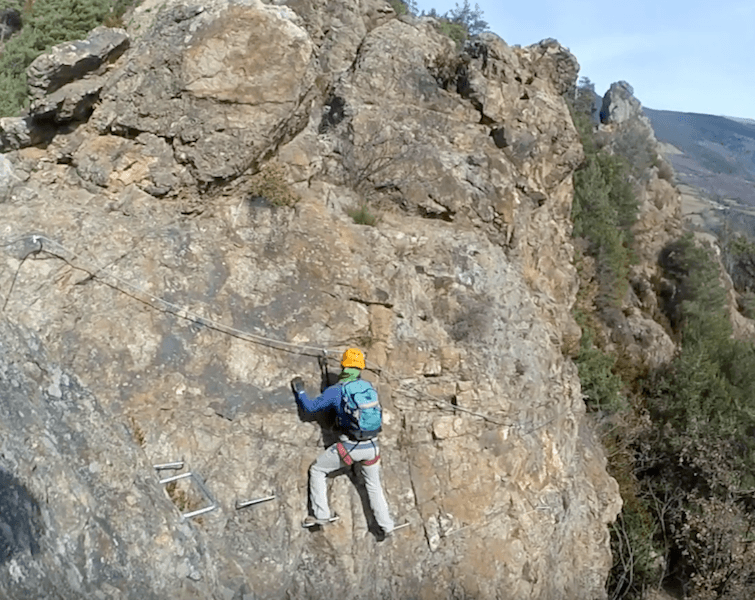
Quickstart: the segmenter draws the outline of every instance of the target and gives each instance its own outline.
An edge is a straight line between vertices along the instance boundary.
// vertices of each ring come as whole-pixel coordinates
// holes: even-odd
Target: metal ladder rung
[[[235,506],[237,510],[261,503],[265,502],[270,501],[276,498],[275,494],[256,499],[244,501],[237,501]]]
[[[160,484],[164,485],[181,479],[190,478],[194,481],[204,497],[210,502],[210,505],[199,509],[181,514],[182,519],[189,519],[211,511],[218,508],[218,504],[210,493],[200,476],[192,471],[189,471],[158,480]],[[153,465],[156,471],[180,469],[184,467],[184,461],[176,461],[168,463]]]

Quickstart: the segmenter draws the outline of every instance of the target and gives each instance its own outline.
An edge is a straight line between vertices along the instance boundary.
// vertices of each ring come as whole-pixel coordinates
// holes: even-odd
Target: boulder
[[[255,0],[246,4],[239,4],[222,11],[193,11],[189,14],[180,6],[167,10],[155,25],[159,32],[140,39],[133,51],[134,60],[117,69],[102,94],[102,101],[91,120],[102,132],[137,134],[147,132],[172,141],[177,161],[189,166],[195,178],[204,184],[235,177],[257,163],[265,154],[306,125],[307,99],[314,85],[317,63],[315,46],[295,13],[286,6],[265,5]]]
[[[676,354],[676,345],[664,328],[658,322],[643,316],[638,310],[632,310],[623,325],[627,328],[625,332],[630,338],[623,346],[623,350],[635,366],[640,366],[650,372],[669,364]]]
[[[34,145],[51,139],[55,135],[55,130],[46,123],[39,123],[29,116],[22,117],[6,117],[0,118],[0,152],[6,152]]]
[[[0,153],[0,203],[1,203],[8,199],[12,188],[16,183],[17,177],[15,174],[11,161],[4,155]]]
[[[104,27],[98,27],[91,32],[86,40],[62,43],[52,48],[50,52],[37,57],[27,69],[29,89],[33,104],[71,82],[82,78],[98,70],[104,65],[113,61],[123,54],[129,46],[130,42],[129,36],[124,30]]]
[[[67,84],[34,102],[29,111],[30,115],[38,122],[46,122],[53,121],[58,124],[73,121],[84,121],[91,113],[95,104],[99,99],[99,94],[103,84],[103,79],[99,77],[92,77],[86,79],[75,81]]]
[[[641,104],[633,95],[634,91],[631,85],[623,80],[612,84],[604,96],[600,113],[601,122],[605,124],[610,123],[620,124],[633,119],[641,115]]]
[[[71,162],[81,178],[99,187],[110,187],[115,191],[133,185],[156,197],[162,197],[174,191],[180,184],[185,185],[192,181],[185,168],[176,164],[173,158],[173,149],[164,139],[149,133],[142,133],[132,140],[116,136],[101,136],[85,139],[72,155]]]
[[[6,8],[0,11],[0,43],[2,43],[9,39],[10,37],[22,29],[23,24],[20,12],[14,8]]]

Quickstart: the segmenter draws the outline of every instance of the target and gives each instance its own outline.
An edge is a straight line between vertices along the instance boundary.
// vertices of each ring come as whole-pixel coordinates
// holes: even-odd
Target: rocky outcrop
[[[649,121],[642,111],[642,104],[634,97],[632,87],[626,82],[621,81],[611,85],[603,99],[597,135],[604,150],[621,156],[625,161],[638,203],[637,220],[632,229],[634,240],[632,246],[636,261],[630,267],[630,288],[619,309],[606,309],[602,317],[604,327],[601,344],[604,349],[621,356],[625,364],[642,371],[654,370],[669,362],[674,357],[677,347],[670,335],[667,319],[658,299],[667,283],[658,261],[659,254],[667,245],[682,236],[681,200],[679,191],[670,180],[673,173],[660,154],[660,147]]]
[[[142,39],[135,50],[136,62],[125,62],[113,75],[103,94],[103,101],[92,121],[101,133],[129,134],[148,133],[172,140],[174,153],[178,161],[189,166],[195,178],[203,184],[238,176],[303,128],[312,101],[317,70],[315,46],[295,12],[286,6],[271,6],[253,2],[229,6],[226,10],[212,11],[180,5],[165,12],[155,26],[160,33],[159,40],[152,36]]]
[[[34,120],[45,123],[51,120],[60,123],[74,120],[79,121],[86,119],[97,101],[105,80],[102,76],[103,69],[123,54],[129,46],[130,39],[124,30],[99,27],[92,31],[86,40],[78,42],[64,43],[54,47],[50,53],[42,55],[33,61],[28,70],[28,81],[32,103],[29,111]]]
[[[18,10],[14,8],[5,8],[0,13],[0,43],[7,41],[10,37],[22,29],[23,25],[21,16]]]
[[[640,102],[634,96],[634,91],[631,85],[624,81],[620,81],[612,84],[607,92],[604,96],[600,113],[600,119],[603,124],[612,123],[620,124],[635,120],[637,116],[642,114],[642,110]]]
[[[33,61],[28,70],[31,105],[25,116],[0,118],[0,153],[48,142],[55,136],[58,127],[72,121],[81,122],[89,117],[95,104],[99,101],[99,95],[105,81],[102,72],[128,48],[130,39],[124,30],[99,27],[91,32],[87,40],[61,44],[53,48],[49,54],[42,55]]]
[[[0,569],[4,573],[0,587],[5,598],[78,597],[107,598],[200,597],[210,586],[196,583],[207,573],[207,557],[190,525],[177,521],[172,503],[155,484],[151,467],[123,422],[114,421],[111,414],[71,375],[48,357],[38,337],[4,319],[0,324],[0,392],[3,398],[3,427],[0,508]],[[137,551],[148,546],[149,552]]]
[[[0,155],[0,203],[4,202],[10,194],[11,190],[16,183],[16,176],[11,161],[7,159],[4,155]]]
[[[33,118],[29,116],[21,117],[6,117],[0,118],[0,152],[6,152],[39,144],[50,140],[55,134],[55,130],[45,125],[38,125]]]
[[[59,90],[72,81],[79,80],[97,71],[104,65],[115,60],[123,54],[129,45],[129,38],[125,31],[103,27],[98,27],[91,32],[86,40],[56,45],[48,54],[43,54],[33,61],[28,69],[28,81],[32,100],[39,100]]]
[[[554,41],[516,49],[487,34],[463,55],[425,19],[393,19],[388,8],[345,2],[337,14],[325,3],[216,3],[201,9],[170,5],[105,75],[102,92],[87,123],[58,133],[48,145],[8,153],[15,179],[4,205],[0,283],[4,305],[2,382],[13,401],[0,408],[0,465],[29,493],[38,551],[18,546],[1,566],[0,595],[22,599],[34,588],[62,598],[505,597],[534,600],[602,598],[610,560],[608,526],[622,504],[586,418],[576,368],[564,353],[580,336],[570,314],[577,286],[570,239],[571,176],[582,154],[562,93],[573,84],[577,61]],[[383,479],[392,512],[407,527],[381,543],[361,495],[358,471],[331,481],[331,499],[341,521],[323,531],[303,531],[308,466],[333,435],[327,420],[309,420],[296,412],[288,381],[302,374],[311,393],[322,384],[316,359],[324,348],[334,356],[350,345],[364,348],[384,406]],[[202,496],[188,481],[164,492],[152,465],[181,459],[202,477],[219,507],[182,523],[180,513],[202,505]],[[360,206],[380,216],[376,227],[358,224],[348,214]],[[237,510],[236,501],[275,494],[275,501]],[[338,19],[351,36],[333,35]]]

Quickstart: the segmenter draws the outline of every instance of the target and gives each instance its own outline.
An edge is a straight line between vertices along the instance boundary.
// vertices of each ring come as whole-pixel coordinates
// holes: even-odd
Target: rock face
[[[9,195],[16,182],[15,179],[15,175],[12,164],[4,155],[0,155],[0,203],[5,201]]]
[[[641,114],[641,103],[633,96],[634,92],[632,86],[623,80],[612,84],[603,99],[602,106],[600,112],[600,119],[602,123],[613,123],[620,124],[632,120],[639,114]]]
[[[37,337],[5,321],[0,324],[0,389],[3,399],[3,429],[0,504],[0,542],[0,567],[3,571],[3,598],[146,597],[182,597],[206,566],[190,526],[173,518],[170,502],[148,476],[133,478],[133,473],[150,474],[146,458],[122,423],[114,422],[96,399],[47,355]],[[150,548],[145,554],[135,550],[146,545]]]
[[[21,16],[18,10],[13,8],[7,8],[0,11],[0,43],[1,43],[7,40],[13,35],[22,29],[23,25]]]
[[[36,121],[44,123],[53,120],[59,124],[74,120],[79,121],[88,117],[94,105],[99,99],[99,95],[105,81],[101,74],[104,67],[118,58],[129,47],[130,39],[124,30],[99,27],[92,31],[85,41],[61,44],[53,48],[51,53],[41,56],[34,60],[28,69],[28,80],[32,101],[30,113]]]
[[[119,135],[131,131],[145,132],[173,140],[175,158],[189,166],[198,182],[206,183],[236,177],[305,126],[317,72],[316,47],[294,12],[286,6],[269,6],[254,2],[229,6],[216,12],[181,5],[167,11],[156,24],[161,36],[142,44],[136,62],[124,62],[103,93],[103,102],[93,120],[102,133],[111,132]]]
[[[48,127],[37,125],[31,116],[24,116],[22,117],[6,117],[0,118],[0,151],[5,152],[27,147],[47,141],[53,137],[55,132]]]
[[[103,27],[98,27],[92,31],[86,40],[77,42],[64,43],[54,47],[50,53],[42,55],[33,61],[28,69],[28,81],[32,100],[38,100],[61,89],[65,85],[95,72],[107,63],[116,60],[129,47],[129,38],[125,31]]]
[[[562,94],[575,84],[576,59],[552,40],[522,50],[487,34],[462,54],[425,19],[393,18],[388,6],[342,1],[337,11],[325,2],[206,4],[204,9],[170,5],[105,75],[99,101],[87,121],[59,132],[44,148],[29,147],[6,154],[12,178],[2,212],[0,384],[5,401],[0,407],[0,472],[28,499],[0,565],[0,596],[25,599],[35,589],[57,598],[509,598],[538,600],[602,598],[610,560],[608,526],[622,506],[616,483],[605,471],[605,458],[586,421],[576,368],[562,349],[574,346],[580,332],[570,315],[577,287],[570,242],[572,175],[583,155]],[[301,374],[313,394],[323,383],[316,358],[326,348],[333,360],[349,345],[363,348],[383,403],[382,472],[389,504],[396,519],[411,525],[379,543],[357,470],[331,480],[331,502],[341,520],[323,531],[304,531],[298,524],[306,513],[307,467],[333,436],[332,422],[297,414],[288,381]],[[163,487],[152,465],[180,460],[202,477],[218,508],[193,520],[180,517],[208,501],[188,479]],[[360,207],[380,216],[376,227],[355,223],[349,212]],[[241,510],[235,502],[270,495],[276,499]]]

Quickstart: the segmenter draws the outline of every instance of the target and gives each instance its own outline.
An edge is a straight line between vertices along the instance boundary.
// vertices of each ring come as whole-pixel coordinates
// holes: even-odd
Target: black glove
[[[291,382],[291,386],[294,393],[298,400],[301,395],[305,393],[305,389],[303,380],[299,377],[295,377]]]

